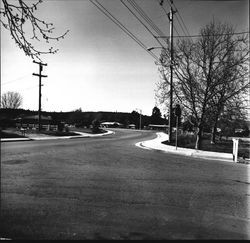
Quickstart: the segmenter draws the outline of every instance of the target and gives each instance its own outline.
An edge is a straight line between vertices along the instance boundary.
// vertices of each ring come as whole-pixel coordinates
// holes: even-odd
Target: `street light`
[[[170,144],[172,140],[172,111],[173,95],[173,64],[173,54],[172,41],[171,43],[171,47],[170,64],[170,94],[169,111],[169,141]],[[161,49],[166,50],[166,48],[162,47],[151,47],[146,49],[149,51],[156,49]]]
[[[138,108],[135,109],[138,110],[140,113],[140,124],[139,128],[141,131],[141,118],[142,110]]]

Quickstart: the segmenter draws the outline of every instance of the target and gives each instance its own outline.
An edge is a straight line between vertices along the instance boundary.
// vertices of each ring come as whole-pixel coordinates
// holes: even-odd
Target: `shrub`
[[[196,139],[196,135],[190,134],[180,134],[178,137],[178,146],[184,146],[186,145],[195,143]]]
[[[100,128],[100,121],[98,119],[94,119],[92,122],[92,132],[94,133],[98,133],[100,130],[99,126]]]
[[[238,137],[249,137],[249,130],[244,130],[241,132],[236,132],[234,135]]]
[[[58,126],[58,131],[61,132],[63,131],[64,127],[64,123],[59,123]]]
[[[69,127],[67,126],[65,126],[65,132],[69,132]]]
[[[238,154],[238,156],[244,158],[242,159],[249,158],[250,158],[250,153],[249,149],[239,149]]]

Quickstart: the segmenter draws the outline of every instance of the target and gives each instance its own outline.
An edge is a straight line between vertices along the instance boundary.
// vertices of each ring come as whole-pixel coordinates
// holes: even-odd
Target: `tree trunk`
[[[201,125],[200,126],[199,124],[198,129],[196,140],[195,148],[196,150],[200,150],[201,149],[202,135],[202,131],[203,129]]]
[[[217,127],[219,115],[221,109],[219,107],[216,115],[215,118],[215,119],[212,130],[211,139],[211,144],[215,144],[216,142],[216,137]]]
[[[212,129],[211,140],[211,144],[215,144],[216,143],[216,139],[217,125],[217,118]]]

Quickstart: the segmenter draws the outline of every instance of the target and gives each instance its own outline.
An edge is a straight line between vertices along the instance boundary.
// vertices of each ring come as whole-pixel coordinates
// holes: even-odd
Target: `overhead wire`
[[[179,10],[177,8],[174,2],[170,0],[167,0],[170,7],[171,7],[171,1],[173,5],[175,9],[175,10],[179,16],[182,23],[182,25],[180,22],[178,18],[178,16],[176,16],[176,18],[180,25],[183,31],[184,35],[172,36],[175,38],[181,37],[182,38],[186,38],[190,37],[191,41],[192,39],[193,38],[203,36],[212,36],[212,35],[199,35],[201,34],[197,35],[191,35],[182,17]],[[248,31],[245,31],[241,32],[233,33],[232,35],[234,35],[249,34],[250,32]],[[230,33],[226,33],[222,34],[213,34],[213,35],[214,36],[231,35]],[[182,26],[183,25],[185,29],[185,32]],[[164,36],[167,38],[168,38],[168,36]],[[158,36],[157,38],[159,38]]]
[[[149,54],[155,59],[158,61],[158,57],[156,55],[149,51],[148,50],[146,46],[131,32],[116,18],[100,3],[96,0],[90,0],[90,2],[94,5],[104,14],[114,23],[122,30],[132,39],[145,50],[146,50],[148,54]]]
[[[39,85],[37,85],[33,86],[35,85],[24,88],[20,88],[22,89],[16,88],[15,90],[22,93],[25,92],[30,91],[28,90],[34,89],[39,87]]]
[[[156,33],[160,35],[164,35],[164,34],[155,24],[140,6],[133,0],[128,0],[128,1],[130,4],[143,19],[147,22]],[[165,39],[164,41],[168,44],[168,43]]]
[[[185,36],[186,35],[190,35],[188,31],[187,33],[186,30],[185,31],[181,23],[180,22],[178,15],[177,15],[176,16],[177,22],[178,22]],[[179,13],[177,10],[177,14],[178,14]],[[179,16],[180,16],[180,15],[179,14]]]
[[[7,84],[16,82],[29,76],[30,76],[30,74],[26,74],[28,75],[25,75],[15,79],[2,83],[2,85],[6,85]]]
[[[158,1],[162,9],[165,13],[168,17],[168,12],[166,10],[163,5],[163,1],[161,0],[159,1],[161,2]],[[173,28],[178,36],[180,35],[177,29],[173,23]],[[171,6],[171,5],[170,4],[170,6]]]
[[[184,22],[179,10],[177,10],[177,8],[174,2],[172,0],[172,3],[175,9],[176,13],[177,13],[176,18],[185,36],[186,35],[190,35],[190,34],[185,23]],[[171,8],[171,4],[170,0],[168,0],[168,3]],[[180,23],[180,21],[181,20],[182,23]],[[179,18],[178,17],[179,14]],[[180,20],[179,19],[180,18]]]
[[[194,38],[204,36],[219,36],[230,35],[234,35],[249,34],[250,32],[248,31],[244,31],[242,32],[230,33],[218,34],[202,35],[201,34],[197,35],[191,35],[177,36],[173,36],[173,38],[190,38],[188,37]],[[156,38],[169,38],[169,36],[156,36]]]
[[[182,23],[183,23],[183,25],[186,30],[188,35],[190,35],[190,33],[181,15],[179,10],[178,9],[177,14],[178,14],[180,18]],[[174,8],[175,6],[176,10],[177,8],[174,3],[173,1]]]
[[[144,24],[143,21],[142,22],[140,18],[138,18],[138,17],[130,8],[123,0],[120,0],[122,4],[126,7],[135,18],[145,27],[148,31],[156,40],[159,44],[160,45],[163,47],[164,47],[161,42],[160,42],[158,38],[156,38],[155,34],[147,27],[148,26]]]
[[[133,7],[140,15],[155,31],[155,32],[159,33],[163,33],[158,27],[152,20],[153,19],[150,19],[143,9],[140,7],[138,3],[137,3],[133,0],[128,0],[128,1]]]
[[[39,85],[34,85],[36,86],[30,86],[24,89],[22,89],[19,91],[26,92],[28,90],[33,89],[39,87]]]

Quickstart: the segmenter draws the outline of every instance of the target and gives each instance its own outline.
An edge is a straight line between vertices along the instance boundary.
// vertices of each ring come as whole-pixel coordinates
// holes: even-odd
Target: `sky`
[[[56,55],[42,55],[42,61],[48,65],[44,67],[42,74],[49,76],[42,79],[42,111],[72,111],[80,108],[84,111],[92,111],[131,112],[135,110],[141,111],[145,115],[151,115],[153,107],[157,104],[155,98],[156,84],[160,78],[154,58],[136,42],[125,33],[88,0],[43,0],[35,14],[43,20],[54,23],[55,29],[54,36],[59,35],[69,30],[68,34],[60,41],[50,42],[50,45],[60,50]],[[183,21],[190,35],[198,35],[200,29],[214,19],[222,22],[226,22],[234,26],[236,32],[249,31],[249,0],[230,1],[220,0],[215,1],[199,0],[173,0],[178,12],[174,17],[174,35],[185,35]],[[38,77],[31,74],[39,71],[38,66],[18,48],[10,36],[9,32],[1,27],[1,94],[10,91],[19,92],[23,98],[22,109],[38,110]],[[147,30],[129,11],[119,0],[97,0],[147,47],[159,47],[159,44]],[[169,21],[166,14],[169,10],[169,1],[164,0],[162,8],[159,4],[160,0],[135,0],[136,3],[165,35],[169,35]],[[35,45],[44,51],[48,47],[45,42],[39,42]],[[152,52],[155,56],[160,56],[160,48],[156,48]],[[26,3],[33,3],[30,0]],[[124,0],[125,4],[129,2]]]

